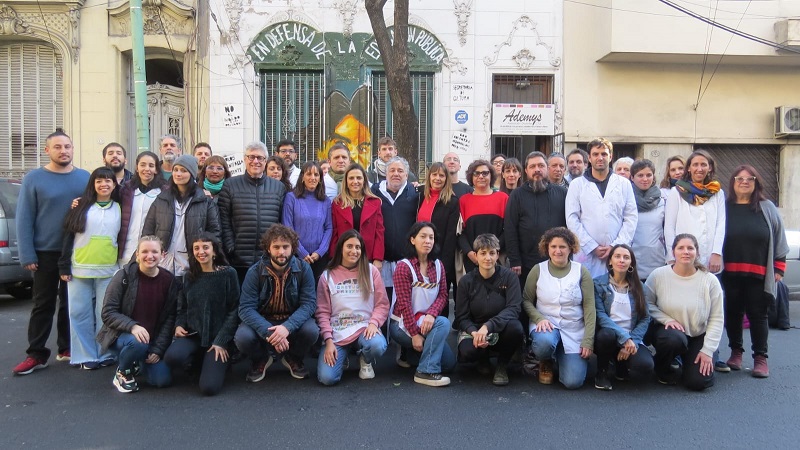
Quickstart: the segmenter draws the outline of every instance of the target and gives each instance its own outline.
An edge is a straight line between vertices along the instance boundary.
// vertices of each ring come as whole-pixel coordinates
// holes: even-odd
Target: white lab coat
[[[580,250],[574,260],[586,266],[593,278],[607,273],[606,261],[598,259],[592,252],[600,245],[615,245],[621,243],[631,245],[638,221],[638,214],[631,182],[621,176],[611,173],[604,196],[602,197],[596,184],[582,176],[570,182],[565,205],[567,226],[579,238]]]
[[[680,192],[674,186],[670,191],[666,201],[664,235],[667,248],[667,261],[675,260],[671,248],[676,235],[686,233],[692,234],[697,238],[699,246],[698,251],[698,260],[707,267],[712,253],[722,255],[722,251],[726,226],[726,218],[725,195],[722,189],[700,206],[691,205],[680,197]]]

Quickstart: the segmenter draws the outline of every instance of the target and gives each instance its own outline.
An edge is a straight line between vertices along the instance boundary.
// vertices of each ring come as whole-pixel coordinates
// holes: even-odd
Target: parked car
[[[21,186],[18,180],[0,178],[0,284],[8,294],[19,299],[27,299],[32,297],[32,272],[23,269],[20,265],[17,242],[15,216],[17,202]]]
[[[787,230],[785,231],[790,250],[786,260],[786,265],[785,276],[783,280],[787,287],[789,292],[789,300],[800,300],[800,231],[796,230]]]

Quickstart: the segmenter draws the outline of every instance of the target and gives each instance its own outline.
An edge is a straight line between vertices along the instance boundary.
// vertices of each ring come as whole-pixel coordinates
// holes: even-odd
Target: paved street
[[[411,369],[397,368],[388,354],[376,365],[376,379],[362,382],[352,367],[339,386],[326,388],[314,380],[294,381],[280,364],[272,365],[264,382],[254,385],[244,383],[247,363],[234,368],[221,395],[211,398],[200,397],[198,390],[179,379],[176,386],[162,390],[144,387],[139,393],[122,395],[111,385],[112,367],[87,373],[51,359],[49,368],[24,377],[11,376],[11,368],[23,358],[30,303],[1,296],[0,309],[0,448],[256,448],[650,448],[796,448],[800,439],[797,406],[800,402],[800,358],[797,354],[798,330],[770,331],[770,379],[756,380],[746,372],[718,374],[716,386],[704,393],[692,393],[680,387],[666,387],[653,382],[639,386],[616,381],[613,392],[601,392],[588,385],[574,393],[555,386],[543,386],[531,377],[513,373],[510,385],[499,389],[467,368],[458,369],[451,387],[436,389],[413,384]],[[800,304],[792,303],[792,324],[800,325]],[[305,362],[315,368],[316,359]],[[749,356],[745,366],[753,367]]]

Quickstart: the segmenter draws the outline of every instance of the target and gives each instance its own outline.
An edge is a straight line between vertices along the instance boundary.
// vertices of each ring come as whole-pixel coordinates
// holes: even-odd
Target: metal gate
[[[711,154],[715,161],[716,175],[724,190],[728,190],[728,183],[736,167],[742,164],[749,164],[759,171],[761,184],[767,197],[777,205],[779,196],[779,161],[780,147],[775,145],[695,145],[694,149],[705,149]]]

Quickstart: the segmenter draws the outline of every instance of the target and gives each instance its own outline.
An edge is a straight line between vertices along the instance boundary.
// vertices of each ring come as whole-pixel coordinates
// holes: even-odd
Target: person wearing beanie
[[[170,271],[177,277],[182,277],[189,267],[188,256],[189,247],[187,243],[194,242],[195,238],[204,232],[211,232],[218,240],[220,236],[220,224],[218,210],[211,200],[206,197],[204,191],[197,186],[196,179],[198,168],[197,159],[191,155],[182,155],[174,160],[168,189],[163,190],[156,199],[147,214],[141,235],[155,235],[160,239],[167,253],[159,265]]]

